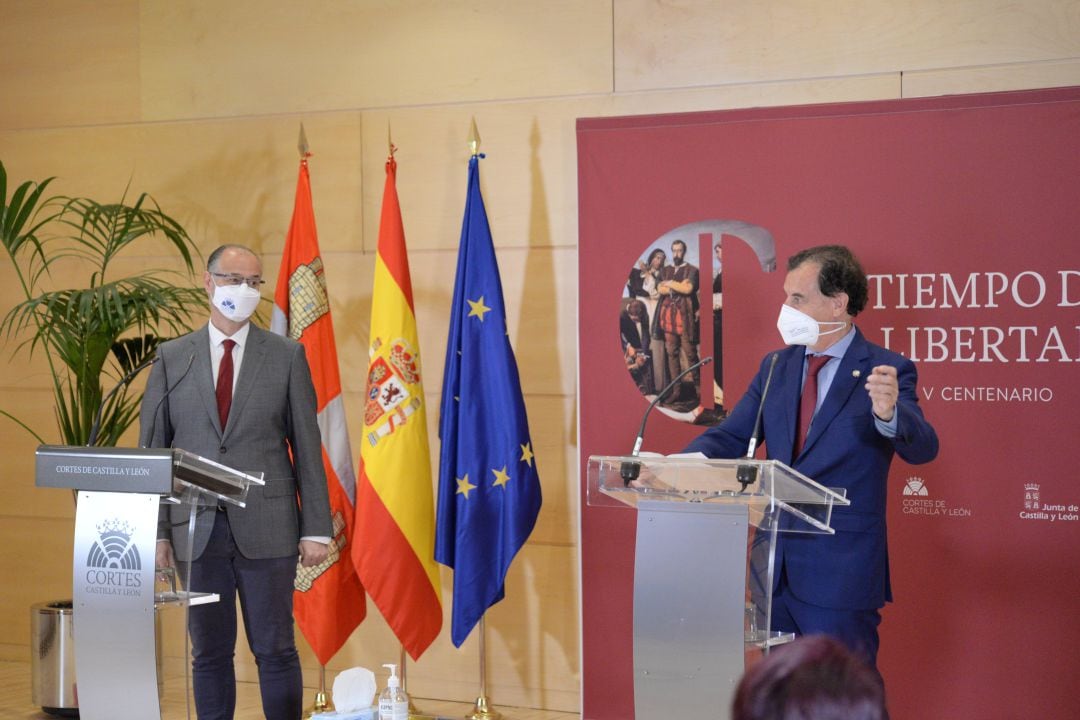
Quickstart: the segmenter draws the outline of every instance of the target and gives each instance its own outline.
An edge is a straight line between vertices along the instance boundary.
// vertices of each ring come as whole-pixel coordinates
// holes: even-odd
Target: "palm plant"
[[[119,203],[103,204],[87,198],[49,197],[44,194],[52,179],[24,182],[7,198],[7,172],[0,162],[0,236],[26,298],[9,310],[0,323],[0,330],[6,339],[20,339],[15,352],[43,353],[52,377],[57,425],[63,444],[86,445],[98,410],[101,406],[100,430],[95,445],[114,445],[136,418],[142,394],[123,387],[102,404],[104,386],[113,387],[130,372],[151,359],[163,336],[186,333],[194,313],[202,314],[207,302],[204,293],[193,285],[195,245],[181,224],[163,212],[151,196],[142,193],[133,204],[126,204],[127,192]],[[125,250],[156,237],[164,238],[187,270],[151,270],[113,279],[109,266]],[[72,267],[85,267],[89,272],[86,288],[50,289],[57,264],[63,263],[64,277],[72,277]],[[0,411],[43,442],[39,434],[5,410]]]

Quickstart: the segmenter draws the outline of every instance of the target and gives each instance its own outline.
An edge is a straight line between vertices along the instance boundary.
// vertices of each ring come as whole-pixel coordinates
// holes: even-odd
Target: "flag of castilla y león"
[[[295,584],[294,613],[298,626],[322,665],[326,665],[366,615],[364,591],[350,558],[350,547],[354,540],[354,515],[356,483],[342,397],[339,368],[323,265],[319,250],[312,201],[307,157],[301,160],[292,219],[285,245],[274,298],[271,330],[303,343],[317,396],[318,416],[333,524],[329,556],[322,564],[309,568],[299,567]]]

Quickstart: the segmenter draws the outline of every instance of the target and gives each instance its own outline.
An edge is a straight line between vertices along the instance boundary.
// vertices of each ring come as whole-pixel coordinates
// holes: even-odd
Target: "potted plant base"
[[[48,714],[66,717],[79,717],[75,676],[73,616],[73,602],[68,600],[54,602],[40,603],[31,606],[31,686],[32,702]]]

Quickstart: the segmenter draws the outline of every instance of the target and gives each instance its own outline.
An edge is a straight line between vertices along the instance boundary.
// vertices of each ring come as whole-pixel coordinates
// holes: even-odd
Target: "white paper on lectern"
[[[650,465],[652,476],[659,485],[657,486],[644,477],[634,483],[636,487],[648,487],[667,488],[678,491],[687,489],[698,490],[703,488],[685,488],[680,479],[688,476],[695,466],[704,472],[711,468],[706,462],[697,467],[691,463],[673,463],[669,465],[664,463],[654,463]],[[704,454],[699,451],[687,453],[673,453],[668,455],[652,452],[640,452],[638,457],[667,458],[689,460],[709,460]]]
[[[679,491],[694,493],[711,491],[714,486],[716,469],[702,453],[680,453],[667,456],[685,461],[680,463],[675,463],[663,468],[659,472],[659,479],[666,484]],[[707,462],[696,463],[692,460],[702,460]]]

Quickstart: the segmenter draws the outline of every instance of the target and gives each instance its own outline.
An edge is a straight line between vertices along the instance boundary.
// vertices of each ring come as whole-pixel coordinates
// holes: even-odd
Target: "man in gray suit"
[[[200,720],[230,720],[235,708],[235,678],[233,662],[237,632],[236,601],[238,593],[248,642],[257,661],[264,714],[270,720],[300,720],[303,700],[302,676],[293,631],[292,604],[297,557],[306,568],[325,561],[332,530],[314,387],[302,345],[256,327],[248,320],[259,300],[261,261],[248,247],[227,244],[210,254],[203,283],[213,305],[208,326],[162,345],[148,382],[141,410],[141,445],[148,447],[178,447],[244,472],[264,472],[265,487],[252,486],[243,509],[231,505],[200,507],[191,548],[187,541],[190,506],[163,505],[159,524],[157,562],[159,566],[190,565],[190,588],[220,594],[220,602],[190,608],[195,703]]]

